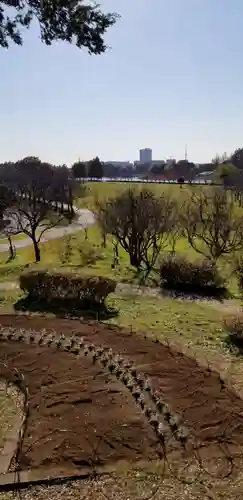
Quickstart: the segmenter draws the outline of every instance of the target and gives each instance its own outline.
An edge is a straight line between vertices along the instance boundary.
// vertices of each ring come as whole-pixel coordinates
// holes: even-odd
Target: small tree
[[[2,185],[0,185],[0,231],[2,231],[5,227],[7,224],[6,219],[4,219],[4,215],[7,208],[11,205],[13,197],[12,193],[6,186]]]
[[[231,156],[230,160],[233,165],[238,168],[242,170],[243,170],[243,148],[239,148],[234,151],[234,152]]]
[[[145,189],[140,191],[128,189],[117,198],[109,200],[100,205],[100,217],[97,218],[103,234],[111,234],[121,247],[129,254],[130,264],[140,270],[145,266],[147,274],[153,269],[159,254],[169,243],[171,232],[173,228],[173,221],[175,204],[171,198],[167,196],[156,197],[154,193]]]
[[[181,220],[185,237],[186,236],[191,247],[199,253],[215,261],[221,256],[239,250],[243,248],[243,217],[237,213],[235,203],[223,188],[215,188],[209,191],[202,190],[197,194],[193,194],[190,199],[186,202],[182,212]]]
[[[104,174],[104,168],[103,164],[98,157],[96,157],[88,162],[88,176],[92,178],[102,178]]]
[[[15,250],[12,243],[12,236],[17,234],[18,232],[11,224],[11,219],[7,219],[6,214],[7,209],[11,206],[14,200],[14,196],[10,189],[3,185],[1,185],[0,188],[0,231],[3,235],[7,237],[9,245],[9,261],[14,259],[15,255]]]
[[[35,262],[40,262],[41,258],[40,249],[40,245],[41,239],[45,232],[59,225],[66,215],[54,213],[51,203],[43,202],[39,202],[35,200],[28,199],[24,200],[20,198],[15,201],[14,206],[7,211],[7,216],[10,218],[12,227],[15,227],[16,232],[22,232],[32,240],[35,258]]]
[[[73,164],[71,168],[74,178],[86,178],[88,173],[87,162],[79,161]]]
[[[226,188],[237,187],[243,186],[242,185],[243,178],[242,173],[242,171],[237,168],[231,163],[223,163],[219,165],[218,165],[214,173],[214,179],[217,183],[218,182],[220,181]]]

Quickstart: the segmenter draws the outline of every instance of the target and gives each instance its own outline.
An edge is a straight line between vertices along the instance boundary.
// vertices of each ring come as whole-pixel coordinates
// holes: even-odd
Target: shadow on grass
[[[0,282],[3,281],[9,277],[17,277],[23,272],[31,266],[31,264],[30,263],[24,264],[16,264],[15,261],[10,262],[12,263],[6,263],[1,265],[0,270]]]
[[[109,308],[104,304],[96,304],[71,300],[54,300],[49,302],[41,300],[34,300],[32,297],[28,296],[17,301],[14,305],[15,311],[38,313],[51,313],[60,318],[68,317],[70,318],[75,317],[99,320],[104,320],[118,316],[119,311],[113,308]]]
[[[243,354],[243,339],[242,335],[232,334],[234,333],[228,333],[228,334],[224,340],[224,342],[225,346],[229,349],[231,353],[237,356],[242,356]]]
[[[175,289],[172,288],[163,284],[160,289],[160,294],[166,296],[173,298],[189,300],[215,300],[219,302],[223,302],[226,299],[232,298],[232,295],[226,287],[219,287],[221,288],[213,287],[197,287],[199,288],[184,285]]]

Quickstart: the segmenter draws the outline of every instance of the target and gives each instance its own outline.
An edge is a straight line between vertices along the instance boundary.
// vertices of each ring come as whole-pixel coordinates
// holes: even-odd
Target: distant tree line
[[[102,178],[104,175],[104,163],[97,157],[95,157],[95,158],[89,161],[78,161],[74,163],[71,167],[72,174],[74,178],[85,178],[89,177],[94,178]]]
[[[32,239],[36,262],[40,261],[40,249],[39,244],[42,237],[46,230],[55,227],[65,218],[71,221],[74,216],[73,202],[74,190],[74,180],[68,168],[64,165],[59,167],[43,162],[39,158],[33,157],[27,157],[19,161],[0,164],[0,231],[5,234],[9,241],[10,258],[14,258],[11,237],[22,232]]]

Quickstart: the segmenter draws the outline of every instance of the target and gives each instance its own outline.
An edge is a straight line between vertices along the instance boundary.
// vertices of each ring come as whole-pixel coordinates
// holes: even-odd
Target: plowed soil
[[[71,470],[78,465],[87,465],[96,460],[101,464],[113,463],[119,460],[133,461],[138,460],[156,459],[160,448],[155,435],[126,388],[98,364],[94,366],[86,357],[77,357],[73,354],[65,352],[57,353],[53,348],[29,346],[15,342],[1,343],[0,356],[0,365],[7,360],[8,368],[17,368],[25,375],[30,394],[30,412],[21,461],[22,468],[62,465],[68,466]],[[206,370],[194,360],[166,346],[138,336],[123,329],[96,322],[84,323],[77,320],[53,319],[42,317],[35,317],[3,315],[0,319],[0,325],[39,331],[44,328],[67,336],[75,334],[94,344],[112,348],[113,351],[125,355],[132,360],[140,372],[148,375],[156,389],[161,392],[163,399],[169,403],[173,411],[181,415],[184,423],[189,429],[198,448],[201,459],[213,458],[223,453],[232,459],[242,453],[243,443],[243,402],[233,390],[221,381],[218,373]]]

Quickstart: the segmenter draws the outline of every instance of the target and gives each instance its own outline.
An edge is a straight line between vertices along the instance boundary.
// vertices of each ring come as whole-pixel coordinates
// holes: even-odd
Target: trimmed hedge
[[[160,270],[161,286],[173,290],[178,290],[188,292],[218,294],[219,291],[225,290],[224,281],[219,274],[216,265],[207,259],[202,262],[194,262],[188,261],[184,256],[173,256],[169,255],[164,257],[160,264]]]
[[[20,277],[20,287],[24,292],[28,292],[30,298],[36,300],[49,302],[55,300],[79,301],[99,304],[103,303],[107,296],[111,293],[115,291],[116,283],[114,280],[108,278],[96,276],[92,277],[83,277],[79,275],[71,273],[59,273],[44,271],[31,271],[22,274]]]

